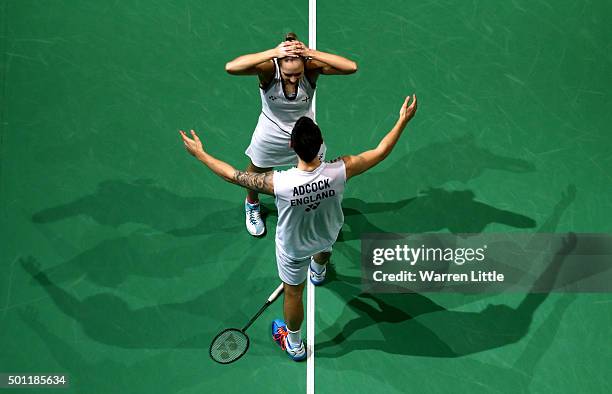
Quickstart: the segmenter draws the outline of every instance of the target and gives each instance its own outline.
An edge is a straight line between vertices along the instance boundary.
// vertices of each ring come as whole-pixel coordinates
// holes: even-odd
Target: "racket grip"
[[[255,316],[253,316],[249,322],[243,327],[242,331],[245,332],[252,324],[263,312],[278,296],[283,290],[284,286],[282,282],[274,291],[260,309]]]
[[[272,303],[279,295],[283,290],[284,289],[284,285],[282,282],[274,291],[269,297],[267,301],[268,303]]]

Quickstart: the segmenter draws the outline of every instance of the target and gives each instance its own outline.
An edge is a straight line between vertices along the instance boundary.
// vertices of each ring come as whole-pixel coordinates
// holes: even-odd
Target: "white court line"
[[[314,350],[315,340],[315,336],[314,332],[315,328],[314,320],[315,310],[315,287],[311,282],[309,278],[307,278],[308,285],[307,286],[307,352],[308,356],[307,361],[307,381],[306,390],[307,394],[314,394],[314,371],[315,369],[314,364],[315,354]]]
[[[316,0],[309,0],[309,38],[308,47],[312,49],[316,49],[316,38],[317,34],[316,29]],[[315,116],[315,122],[316,120],[316,90],[312,99],[312,109]]]
[[[307,381],[306,390],[307,394],[314,394],[315,390],[315,364],[314,366],[315,355],[315,287],[307,276],[307,352],[308,356],[307,361]],[[316,0],[309,0],[309,40],[308,44],[309,48],[316,49]],[[316,91],[312,99],[312,110],[316,120]]]

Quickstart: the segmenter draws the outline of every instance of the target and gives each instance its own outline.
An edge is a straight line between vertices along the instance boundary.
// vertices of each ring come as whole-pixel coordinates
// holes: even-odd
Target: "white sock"
[[[312,258],[311,265],[312,269],[318,274],[319,274],[324,270],[325,266],[325,264],[322,264],[324,265],[318,263],[313,259]]]
[[[252,203],[247,200],[249,199],[244,200],[251,206],[258,206],[259,204],[259,200],[255,201],[257,202]]]
[[[296,331],[292,331],[288,329],[288,340],[291,346],[294,347],[299,346],[301,341],[301,329]]]

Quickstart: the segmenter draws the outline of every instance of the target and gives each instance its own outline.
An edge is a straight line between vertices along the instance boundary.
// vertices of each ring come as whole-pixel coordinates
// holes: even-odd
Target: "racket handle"
[[[282,282],[274,291],[269,297],[268,299],[256,314],[250,320],[243,328],[242,331],[245,332],[252,324],[263,312],[269,305],[271,305],[278,296],[283,290],[284,286]]]
[[[284,285],[282,282],[276,289],[269,297],[267,301],[268,303],[272,303],[279,295],[283,290],[284,289]]]

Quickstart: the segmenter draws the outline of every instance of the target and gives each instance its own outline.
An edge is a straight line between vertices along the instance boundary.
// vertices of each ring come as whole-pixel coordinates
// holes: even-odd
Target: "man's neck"
[[[300,170],[310,172],[314,170],[320,166],[321,162],[318,156],[311,162],[306,162],[299,158],[298,159],[298,163],[297,168]]]

